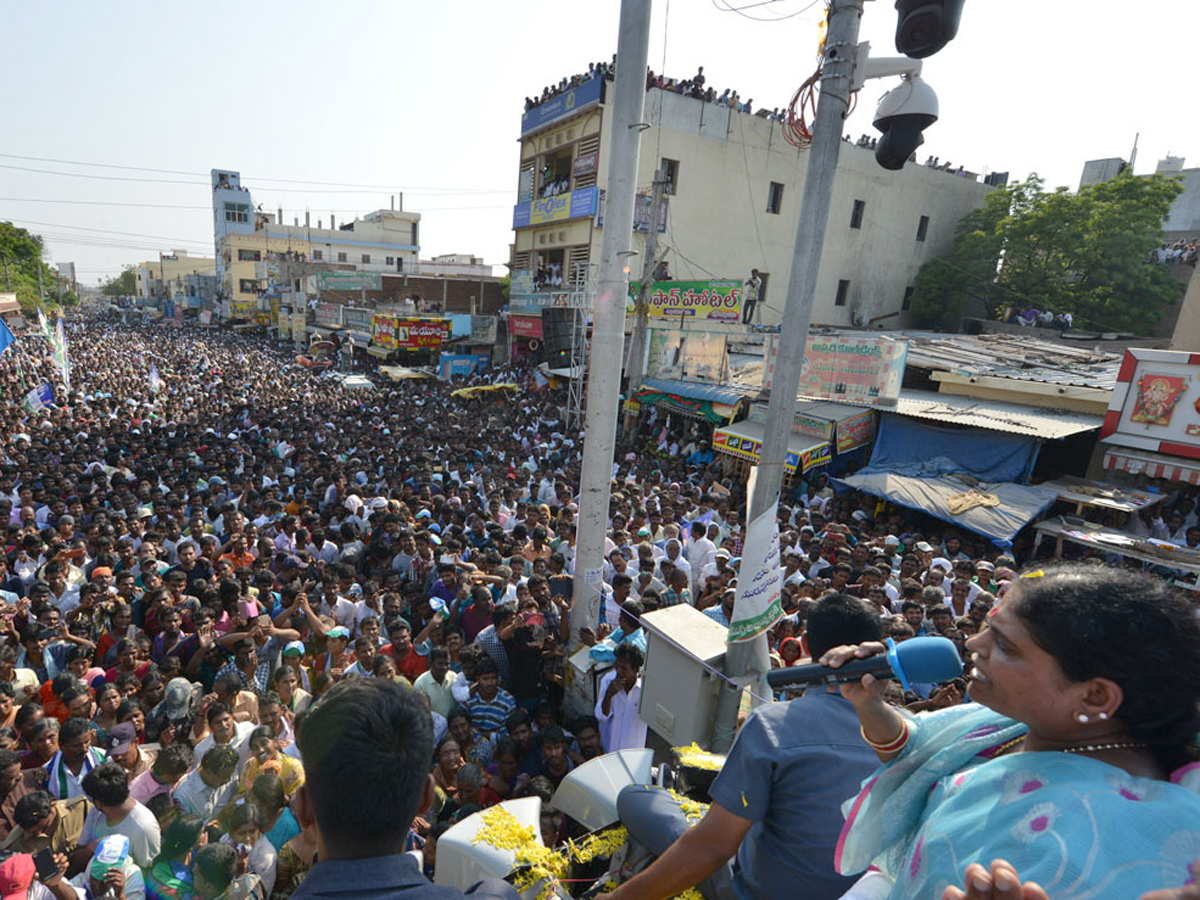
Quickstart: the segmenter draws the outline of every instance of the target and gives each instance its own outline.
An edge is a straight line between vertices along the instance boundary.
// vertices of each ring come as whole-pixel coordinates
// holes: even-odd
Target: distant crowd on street
[[[1194,267],[1200,257],[1200,243],[1196,237],[1181,239],[1171,243],[1165,241],[1151,252],[1149,262],[1167,264],[1187,264]]]

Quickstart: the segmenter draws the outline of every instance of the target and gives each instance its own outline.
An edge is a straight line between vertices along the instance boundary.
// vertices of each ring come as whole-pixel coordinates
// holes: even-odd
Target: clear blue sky
[[[422,253],[472,252],[495,264],[507,261],[522,98],[615,52],[619,0],[344,2],[72,3],[53,1],[6,4],[5,119],[0,154],[174,170],[188,174],[156,174],[0,157],[0,164],[88,175],[202,183],[162,183],[73,177],[0,168],[0,197],[71,201],[63,203],[0,201],[0,217],[47,235],[52,262],[75,261],[87,283],[172,247],[212,254],[207,171],[213,167],[237,169],[265,209],[342,221],[388,203],[388,194],[404,190],[406,208],[423,212]],[[1191,42],[1200,31],[1200,2],[1160,0],[1144,9],[1111,0],[968,0],[959,38],[925,65],[925,78],[938,91],[942,114],[921,151],[978,171],[1040,172],[1050,184],[1076,185],[1084,159],[1127,155],[1139,131],[1138,172],[1150,171],[1167,151],[1200,165]],[[650,67],[683,78],[703,64],[711,86],[735,88],[758,106],[784,105],[813,67],[819,4],[803,0],[655,0]],[[892,0],[869,0],[862,32],[877,54],[891,55],[895,17]],[[868,84],[846,129],[853,138],[871,130],[871,113],[887,82]],[[266,178],[390,186],[356,194]],[[176,210],[105,205],[118,202],[197,208]]]

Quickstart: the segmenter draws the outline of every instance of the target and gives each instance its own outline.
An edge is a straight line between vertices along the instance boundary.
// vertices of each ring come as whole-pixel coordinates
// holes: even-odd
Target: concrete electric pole
[[[576,558],[570,625],[570,647],[577,646],[580,627],[596,627],[600,610],[604,549],[608,517],[620,386],[626,301],[632,240],[637,171],[644,102],[651,5],[651,0],[622,0],[621,6],[603,234],[593,319],[592,341],[588,364],[585,425],[577,533]]]
[[[640,387],[646,371],[646,346],[648,338],[648,298],[652,288],[658,266],[658,226],[665,200],[667,180],[665,172],[660,169],[655,172],[653,184],[649,228],[645,243],[643,264],[636,307],[636,318],[631,341],[629,368],[627,383],[627,396],[632,398]],[[632,414],[625,417],[626,430],[631,427],[636,418]]]
[[[844,119],[847,113],[854,72],[863,0],[830,0],[827,38],[823,54],[820,92],[780,333],[778,352],[756,482],[746,521],[750,522],[780,499],[788,441],[794,416],[796,400],[840,150]],[[770,666],[765,634],[751,640],[727,645],[725,674],[750,688],[760,697],[771,696],[764,677]],[[741,691],[728,685],[719,694],[712,748],[715,752],[726,752],[733,740]]]

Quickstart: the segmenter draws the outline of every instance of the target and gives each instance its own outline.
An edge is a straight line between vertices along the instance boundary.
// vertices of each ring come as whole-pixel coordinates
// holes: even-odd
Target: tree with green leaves
[[[125,295],[133,295],[136,290],[135,266],[126,264],[119,275],[111,277],[103,283],[100,289],[103,295],[115,297]]]
[[[1063,187],[1048,193],[1037,175],[989,193],[982,207],[960,221],[952,249],[924,265],[917,277],[912,308],[915,324],[956,329],[964,315],[1000,316],[1008,308],[1070,312],[1079,324],[1108,331],[1127,330],[1145,334],[1184,290],[1164,267],[1149,264],[1150,251],[1156,247],[1172,202],[1182,189],[1179,179],[1160,175],[1141,177],[1125,172],[1113,179],[1072,192]]]
[[[54,298],[55,278],[50,268],[43,260],[44,245],[41,237],[7,222],[0,222],[0,278],[7,278],[0,282],[0,288],[16,293],[18,302],[24,311],[33,311],[39,304],[38,271],[40,266],[46,296],[44,302],[52,302]]]

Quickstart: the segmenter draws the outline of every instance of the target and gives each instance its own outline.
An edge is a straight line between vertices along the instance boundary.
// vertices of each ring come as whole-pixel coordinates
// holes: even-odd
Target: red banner
[[[452,324],[447,320],[397,319],[396,346],[402,349],[439,349],[443,342],[449,338]]]
[[[450,334],[451,323],[444,319],[426,319],[397,317],[384,314],[375,314],[372,319],[374,343],[378,346],[391,350],[399,349],[412,350],[439,349]]]
[[[542,339],[543,335],[542,320],[540,316],[521,316],[509,315],[508,326],[510,335],[517,337]]]

